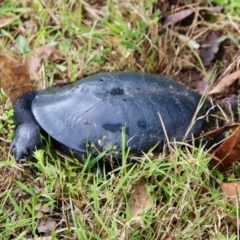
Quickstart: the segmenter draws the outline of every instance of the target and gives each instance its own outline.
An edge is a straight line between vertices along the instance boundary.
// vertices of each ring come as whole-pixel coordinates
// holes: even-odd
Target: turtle
[[[205,123],[205,114],[211,106],[209,99],[204,99],[202,95],[188,88],[167,76],[137,72],[105,72],[86,77],[73,83],[56,85],[39,91],[28,92],[17,98],[13,105],[15,129],[11,149],[16,161],[23,159],[27,160],[31,158],[35,150],[41,148],[41,134],[50,136],[56,148],[67,155],[77,157],[80,161],[84,161],[86,154],[96,155],[108,150],[117,156],[121,153],[123,134],[125,135],[125,145],[132,154],[139,154],[153,149],[157,152],[161,152],[165,142],[188,140],[201,134]]]

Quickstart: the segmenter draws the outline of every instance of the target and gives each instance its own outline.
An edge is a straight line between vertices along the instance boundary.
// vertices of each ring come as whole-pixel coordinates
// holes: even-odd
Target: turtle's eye
[[[27,148],[24,153],[24,155],[23,153],[24,158],[28,158],[30,153],[30,152],[29,148]]]

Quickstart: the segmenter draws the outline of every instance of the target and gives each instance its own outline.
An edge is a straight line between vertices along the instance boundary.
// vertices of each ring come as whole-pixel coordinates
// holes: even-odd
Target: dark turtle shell
[[[113,146],[117,151],[121,149],[122,129],[124,126],[126,139],[126,146],[130,147],[132,151],[146,151],[158,144],[158,148],[160,151],[166,138],[164,131],[165,128],[169,141],[188,139],[193,135],[197,136],[201,133],[204,122],[204,116],[207,104],[205,102],[204,107],[199,108],[202,96],[165,76],[142,73],[120,72],[113,73],[102,73],[91,76],[71,84],[50,87],[39,92],[32,102],[32,111],[37,121],[44,131],[48,133],[51,137],[69,148],[85,154],[87,148],[93,154]],[[195,112],[198,107],[198,113]]]

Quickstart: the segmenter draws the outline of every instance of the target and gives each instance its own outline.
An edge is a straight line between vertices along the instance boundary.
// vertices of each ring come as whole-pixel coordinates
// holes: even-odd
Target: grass
[[[86,167],[73,158],[69,160],[58,156],[52,149],[50,145],[36,152],[33,160],[21,165],[15,163],[9,152],[9,145],[13,130],[11,103],[1,92],[0,99],[0,146],[1,150],[0,169],[0,234],[2,239],[75,239],[171,239],[239,239],[239,234],[237,230],[239,210],[228,202],[215,180],[219,179],[226,182],[239,180],[239,163],[235,164],[226,175],[208,167],[210,159],[207,152],[195,147],[185,148],[178,145],[167,154],[167,150],[156,156],[149,152],[131,162],[127,161],[128,152],[123,152],[123,165],[107,178],[92,174]],[[143,1],[112,1],[67,1],[6,1],[0,4],[0,15],[17,18],[0,29],[0,47],[18,54],[24,60],[29,51],[41,45],[57,44],[61,56],[55,64],[48,59],[43,60],[38,79],[34,83],[37,88],[47,87],[55,83],[74,81],[84,76],[103,71],[121,71],[125,70],[158,73],[171,75],[189,87],[193,87],[194,77],[201,80],[203,76],[212,76],[216,79],[228,70],[230,64],[232,70],[237,69],[239,57],[238,30],[239,18],[233,18],[225,13],[219,14],[211,13],[211,21],[205,19],[205,15],[186,27],[179,25],[162,28],[161,23],[162,16],[172,10],[168,3],[162,4],[157,0]],[[200,42],[202,42],[208,31],[216,31],[227,38],[223,45],[224,55],[208,67],[204,67],[198,52],[189,48],[187,44],[176,37],[176,31]],[[131,218],[129,200],[135,188],[135,184],[142,176],[146,179],[146,189],[153,202],[153,206],[136,217]],[[186,1],[180,1],[176,7],[184,6]],[[190,5],[196,1],[187,1]]]

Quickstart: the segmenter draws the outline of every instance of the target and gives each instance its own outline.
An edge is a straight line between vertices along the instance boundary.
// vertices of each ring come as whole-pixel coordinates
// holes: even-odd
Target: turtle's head
[[[14,156],[16,161],[20,161],[22,159],[26,160],[31,158],[34,151],[41,146],[41,138],[39,129],[40,127],[35,119],[33,114],[31,108],[32,101],[36,94],[36,92],[28,92],[19,97],[13,104],[14,112],[14,122],[16,127],[11,147],[11,151]]]
[[[11,151],[14,156],[16,161],[25,160],[27,160],[31,158],[33,154],[33,152],[41,146],[41,138],[39,130],[37,124],[26,122],[27,123],[22,123],[17,126],[14,134],[13,141],[11,147]]]

